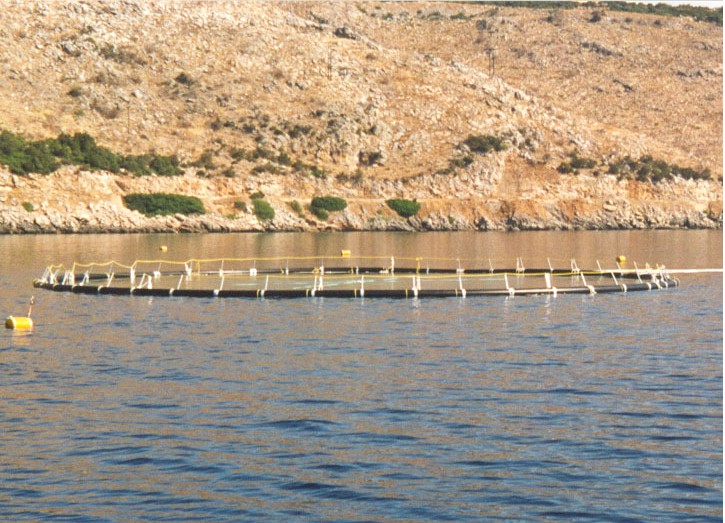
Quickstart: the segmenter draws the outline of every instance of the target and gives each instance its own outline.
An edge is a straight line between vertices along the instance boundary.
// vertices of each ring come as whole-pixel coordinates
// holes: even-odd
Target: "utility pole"
[[[488,72],[489,76],[495,76],[495,63],[496,49],[493,47],[488,47],[486,50],[488,57]]]
[[[476,43],[485,43],[485,51],[488,57],[488,72],[489,76],[495,76],[495,65],[497,48],[496,41],[499,35],[496,26],[496,19],[492,18],[491,20],[481,20],[476,24],[479,34]]]
[[[131,144],[130,143],[130,97],[127,101],[127,145]]]

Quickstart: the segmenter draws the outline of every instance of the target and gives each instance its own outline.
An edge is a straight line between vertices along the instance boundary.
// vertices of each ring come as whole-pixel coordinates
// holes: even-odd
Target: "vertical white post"
[[[517,273],[521,273],[525,272],[523,261],[521,257],[517,257],[516,260],[516,271]]]

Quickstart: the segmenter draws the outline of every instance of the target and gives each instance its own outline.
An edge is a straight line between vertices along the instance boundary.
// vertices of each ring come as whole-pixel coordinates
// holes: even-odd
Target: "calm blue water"
[[[722,521],[722,352],[723,344],[722,275],[684,276],[681,288],[658,292],[617,295],[419,300],[227,300],[66,295],[40,291],[33,314],[37,325],[30,335],[2,331],[0,346],[0,521],[522,521],[645,522]],[[184,252],[213,239],[206,237],[122,237],[0,237],[1,314],[24,314],[32,278],[40,274],[45,263],[83,258],[95,249],[109,254],[138,245],[131,259],[163,241]],[[471,243],[455,236],[377,236],[390,243],[420,241],[419,248],[447,249],[450,242]],[[690,260],[693,266],[722,266],[722,233],[709,233],[706,243],[720,249]],[[216,238],[221,251],[238,250],[238,236]],[[319,241],[345,246],[352,237],[331,235]],[[532,236],[508,236],[508,242],[529,244]],[[299,242],[305,235],[285,235],[279,242]],[[605,237],[621,244],[622,235]]]

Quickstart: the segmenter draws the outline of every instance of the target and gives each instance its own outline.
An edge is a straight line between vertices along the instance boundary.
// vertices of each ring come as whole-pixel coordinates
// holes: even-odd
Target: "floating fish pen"
[[[618,257],[615,268],[603,268],[597,260],[597,269],[580,269],[575,259],[568,260],[565,267],[555,268],[549,258],[541,268],[527,268],[520,257],[511,268],[496,267],[492,260],[436,258],[350,257],[346,250],[339,257],[298,257],[188,260],[184,261],[154,260],[139,260],[127,265],[114,261],[103,263],[73,264],[69,269],[62,265],[49,266],[40,279],[34,281],[34,287],[55,291],[83,294],[183,297],[292,298],[318,297],[333,298],[426,298],[480,296],[504,296],[618,293],[664,289],[680,285],[663,266],[625,267],[624,257]]]

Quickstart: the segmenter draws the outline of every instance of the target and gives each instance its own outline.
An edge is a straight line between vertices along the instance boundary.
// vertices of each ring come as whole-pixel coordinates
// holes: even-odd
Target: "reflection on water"
[[[360,256],[379,256],[475,259],[513,266],[517,257],[521,257],[530,266],[545,265],[547,257],[566,265],[574,257],[582,267],[593,267],[599,259],[604,267],[613,265],[615,256],[622,254],[631,262],[661,264],[674,268],[722,267],[722,231],[608,231],[603,232],[548,232],[492,233],[470,232],[445,233],[271,233],[184,235],[162,234],[138,235],[26,236],[0,236],[0,267],[10,275],[21,269],[33,269],[38,276],[49,263],[100,262],[112,260],[127,262],[139,259],[169,259],[179,261],[197,258],[277,257],[290,256],[337,256],[344,249]],[[168,247],[168,253],[158,250],[163,245]]]
[[[682,287],[659,292],[622,295],[424,300],[271,300],[157,299],[39,293],[34,310],[35,328],[29,335],[4,331],[0,339],[0,519],[95,521],[293,521],[722,521],[722,275],[684,277]],[[14,237],[0,237],[1,305],[6,312],[26,311],[31,281],[48,261],[155,257],[162,242],[178,260],[205,255],[232,256],[335,253],[344,248],[369,253],[478,257],[492,251],[501,258],[532,257],[541,250],[552,256],[607,259],[622,252],[631,259],[692,267],[722,267],[722,241],[720,233],[666,232],[661,233],[417,234]],[[698,247],[689,253],[677,252],[676,245]]]

